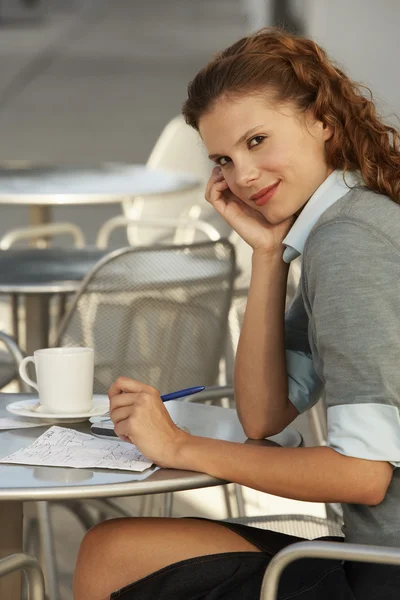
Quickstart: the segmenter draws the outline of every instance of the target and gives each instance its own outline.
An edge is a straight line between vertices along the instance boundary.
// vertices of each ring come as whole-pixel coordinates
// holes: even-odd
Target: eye
[[[255,136],[249,140],[248,145],[251,148],[260,145],[266,138],[266,136],[262,135],[258,135],[256,136]]]
[[[215,162],[217,165],[222,167],[227,165],[231,160],[230,158],[226,156],[223,156],[216,159]]]

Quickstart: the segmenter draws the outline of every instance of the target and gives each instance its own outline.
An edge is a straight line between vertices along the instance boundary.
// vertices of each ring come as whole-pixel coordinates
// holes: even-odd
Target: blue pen
[[[163,402],[165,402],[171,400],[182,398],[187,396],[195,394],[204,390],[206,386],[194,386],[196,387],[192,387],[180,390],[167,394],[162,395],[160,396]]]
[[[194,387],[187,388],[166,394],[160,396],[163,402],[176,399],[182,398],[187,396],[192,395],[204,390],[206,386],[196,386]],[[101,416],[103,417],[99,417],[100,420],[107,419],[109,418],[109,410]]]
[[[101,417],[96,418],[96,422],[91,425],[91,431],[96,435],[102,437],[117,437],[113,429],[114,428],[107,428],[101,425],[101,421],[102,422],[106,421],[112,423],[109,419],[109,412],[106,417],[106,414]],[[166,394],[160,396],[163,402],[167,401],[181,398],[198,393],[205,389],[205,386],[195,386],[170,393]]]

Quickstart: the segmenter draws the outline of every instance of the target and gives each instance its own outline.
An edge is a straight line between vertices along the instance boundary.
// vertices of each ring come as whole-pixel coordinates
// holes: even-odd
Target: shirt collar
[[[302,254],[306,240],[313,227],[323,213],[333,204],[342,197],[348,193],[350,188],[362,182],[358,172],[346,172],[345,176],[343,170],[334,170],[317,189],[306,204],[302,211],[282,243],[286,248],[283,255],[283,259],[287,264]]]

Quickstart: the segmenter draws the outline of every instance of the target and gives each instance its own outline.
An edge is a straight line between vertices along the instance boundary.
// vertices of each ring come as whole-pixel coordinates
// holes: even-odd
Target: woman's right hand
[[[273,252],[282,248],[281,244],[291,227],[294,221],[294,216],[276,225],[271,225],[260,212],[248,206],[233,194],[229,188],[224,178],[220,167],[215,167],[207,184],[205,192],[205,198],[234,230],[237,232],[240,237],[252,247],[254,251],[261,251],[265,253]]]

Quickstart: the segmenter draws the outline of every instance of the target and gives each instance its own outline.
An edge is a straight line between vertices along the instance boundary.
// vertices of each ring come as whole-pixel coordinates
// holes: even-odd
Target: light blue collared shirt
[[[317,189],[304,207],[302,211],[282,243],[286,246],[283,256],[283,259],[287,264],[302,254],[306,240],[313,227],[323,213],[334,203],[349,192],[350,188],[362,184],[361,176],[354,172],[346,172],[345,177],[342,170],[334,170],[327,178]]]

